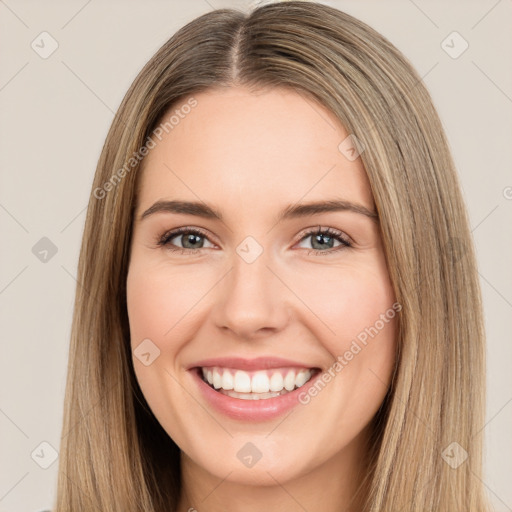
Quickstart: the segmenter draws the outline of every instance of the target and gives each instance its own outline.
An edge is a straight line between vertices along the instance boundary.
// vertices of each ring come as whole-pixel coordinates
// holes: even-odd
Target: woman
[[[397,49],[367,25],[333,8],[307,1],[265,5],[249,14],[219,9],[194,20],[172,37],[145,66],[124,98],[109,133],[96,172],[81,250],[68,379],[56,510],[149,511],[233,510],[422,511],[487,511],[481,482],[481,438],[476,434],[484,419],[484,336],[475,258],[455,169],[440,122],[422,81]]]

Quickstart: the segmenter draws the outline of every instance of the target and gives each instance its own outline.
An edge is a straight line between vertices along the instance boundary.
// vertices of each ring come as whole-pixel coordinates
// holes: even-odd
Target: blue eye
[[[204,248],[205,239],[211,244],[206,234],[201,229],[190,227],[182,227],[165,233],[159,239],[157,244],[174,252],[179,252],[183,254],[195,253]],[[307,254],[313,254],[317,255],[326,253],[331,254],[348,247],[352,247],[351,243],[345,235],[341,232],[332,228],[327,228],[323,229],[319,226],[316,230],[310,230],[303,235],[300,242],[310,238],[313,249],[309,250]],[[177,238],[181,240],[181,247],[175,245],[172,241]],[[338,242],[339,246],[334,246],[334,242]]]
[[[352,247],[351,242],[345,237],[343,233],[332,228],[327,228],[323,229],[319,226],[315,231],[311,230],[306,233],[301,240],[311,239],[311,244],[313,248],[320,248],[320,250],[310,250],[308,254],[313,254],[317,255],[326,253],[331,254],[348,247]],[[340,242],[338,246],[334,248],[334,242],[336,241]]]

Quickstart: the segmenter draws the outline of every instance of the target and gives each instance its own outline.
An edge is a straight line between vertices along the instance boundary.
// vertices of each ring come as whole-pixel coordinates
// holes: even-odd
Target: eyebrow
[[[335,200],[321,201],[289,205],[280,212],[275,221],[275,225],[285,220],[331,212],[348,211],[363,215],[371,219],[376,222],[378,221],[378,214],[362,205],[343,200],[339,199]],[[186,214],[200,217],[208,219],[213,219],[223,221],[222,215],[219,211],[203,202],[194,202],[169,200],[171,201],[158,201],[150,207],[140,216],[140,221],[151,215],[158,213],[167,213]]]

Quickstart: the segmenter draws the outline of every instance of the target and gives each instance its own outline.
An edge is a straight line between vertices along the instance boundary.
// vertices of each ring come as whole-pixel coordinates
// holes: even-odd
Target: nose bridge
[[[228,328],[241,337],[251,337],[259,331],[265,329],[280,329],[287,323],[287,301],[284,295],[285,291],[284,287],[269,268],[272,264],[270,253],[252,237],[247,237],[236,249],[232,259],[232,269],[223,281],[220,291],[216,320],[219,327]]]

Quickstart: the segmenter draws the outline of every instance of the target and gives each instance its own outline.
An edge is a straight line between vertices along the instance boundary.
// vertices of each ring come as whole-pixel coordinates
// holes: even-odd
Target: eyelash
[[[203,248],[194,249],[182,248],[176,247],[169,243],[170,240],[181,234],[192,234],[209,239],[205,232],[197,228],[191,227],[183,227],[164,233],[157,241],[157,246],[164,247],[173,252],[178,252],[181,254],[194,254],[200,251]],[[308,250],[308,255],[315,255],[332,254],[344,249],[352,247],[352,243],[346,238],[345,238],[343,233],[332,228],[328,228],[322,229],[319,225],[316,230],[310,230],[303,235],[298,242],[300,242],[310,236],[315,235],[324,235],[335,239],[342,243],[338,247],[322,251],[311,249]]]

